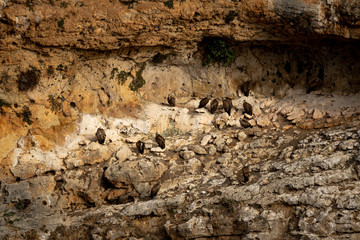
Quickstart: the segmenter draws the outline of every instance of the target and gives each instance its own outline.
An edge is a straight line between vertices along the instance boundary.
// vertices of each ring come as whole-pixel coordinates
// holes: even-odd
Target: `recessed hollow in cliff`
[[[297,87],[305,88],[307,93],[319,90],[326,92],[334,92],[344,94],[356,93],[360,91],[360,63],[358,60],[360,56],[359,41],[355,40],[352,41],[343,39],[327,38],[299,40],[292,42],[267,41],[259,42],[233,43],[232,47],[236,49],[236,55],[235,66],[240,73],[236,74],[240,85],[245,82],[250,81],[253,83],[254,90],[267,95],[270,94],[280,97],[285,94],[286,89]]]

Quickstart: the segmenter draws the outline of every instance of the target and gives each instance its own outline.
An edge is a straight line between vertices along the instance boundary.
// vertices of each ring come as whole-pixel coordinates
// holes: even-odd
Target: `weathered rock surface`
[[[107,239],[126,238],[185,239],[224,238],[231,236],[241,239],[247,238],[272,239],[299,239],[308,237],[341,239],[346,238],[354,239],[358,238],[357,227],[357,212],[360,208],[358,196],[360,192],[357,182],[360,176],[359,164],[360,148],[359,119],[340,127],[312,131],[304,133],[298,130],[279,133],[276,128],[257,129],[259,133],[247,135],[239,128],[228,127],[220,131],[215,128],[208,134],[194,138],[184,135],[177,135],[177,140],[181,145],[169,145],[168,150],[159,155],[147,151],[142,155],[132,155],[125,159],[118,159],[109,155],[106,160],[76,167],[69,165],[62,168],[72,168],[65,171],[55,170],[40,176],[25,177],[18,182],[2,181],[1,210],[4,218],[0,226],[1,238],[15,239],[33,236],[52,239],[69,238],[90,238]],[[123,148],[128,144],[127,150],[136,152],[133,142],[139,137],[133,137],[129,141],[123,140],[122,144]],[[88,150],[83,146],[79,145],[67,154],[71,156],[81,148]],[[108,150],[113,149],[114,155],[118,155],[118,148],[104,145]]]
[[[350,38],[359,39],[359,21],[360,17],[358,4],[356,0],[348,1],[341,0],[329,1],[322,1],[318,0],[310,1],[301,0],[297,1],[274,0],[266,1],[262,0],[238,1],[166,1],[95,1],[80,2],[75,1],[53,2],[42,1],[36,2],[19,1],[15,2],[3,1],[0,7],[1,17],[5,20],[1,22],[2,36],[1,44],[9,49],[35,44],[42,46],[67,46],[83,49],[96,49],[107,50],[130,46],[163,46],[173,48],[193,47],[206,35],[220,35],[233,38],[237,40],[272,40],[304,36],[313,34],[326,35],[335,35]],[[26,38],[17,38],[23,34]]]

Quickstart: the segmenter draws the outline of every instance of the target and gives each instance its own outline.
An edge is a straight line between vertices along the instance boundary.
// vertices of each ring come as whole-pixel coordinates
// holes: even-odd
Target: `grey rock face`
[[[191,151],[185,150],[187,151],[182,151],[181,150],[180,155],[183,159],[187,160],[195,156],[195,153],[192,151]]]
[[[59,238],[66,236],[76,238],[110,239],[125,238],[125,239],[150,237],[160,239],[202,239],[216,237],[226,238],[230,236],[249,239],[300,239],[304,238],[355,239],[359,236],[358,212],[360,208],[360,188],[357,183],[360,175],[359,155],[360,156],[358,128],[349,126],[345,130],[341,127],[331,129],[315,130],[303,134],[299,131],[280,133],[275,130],[258,131],[259,134],[245,134],[241,128],[224,129],[194,139],[179,135],[175,145],[169,144],[169,150],[158,153],[149,151],[135,156],[127,147],[128,157],[120,157],[119,147],[113,147],[113,154],[107,162],[100,162],[69,169],[65,172],[51,172],[45,175],[2,185],[2,189],[0,209],[3,213],[3,219],[0,223],[1,237],[12,236],[16,239],[22,234],[36,234],[44,238],[51,236]],[[200,145],[205,137],[206,145]]]
[[[128,161],[117,164],[112,165],[105,171],[104,175],[107,180],[116,187],[120,188],[125,185],[132,184],[137,185],[146,182],[152,182],[158,180],[165,171],[166,171],[167,167],[162,163],[158,161],[153,162],[149,160],[138,160],[134,161]]]
[[[30,186],[28,182],[22,182],[20,183],[10,184],[5,186],[5,194],[6,196],[4,200],[8,203],[13,202],[24,199],[29,199],[31,198],[31,194],[29,191]]]
[[[192,145],[192,149],[196,154],[201,155],[206,155],[207,153],[206,149],[198,145],[194,145],[193,147]]]
[[[217,151],[216,147],[213,145],[211,145],[207,148],[210,155],[215,155],[215,154]]]

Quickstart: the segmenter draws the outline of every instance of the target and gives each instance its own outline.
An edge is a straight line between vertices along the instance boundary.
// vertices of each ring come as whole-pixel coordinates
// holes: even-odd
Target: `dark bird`
[[[313,91],[321,89],[322,85],[323,85],[324,77],[324,70],[322,66],[320,65],[315,66],[316,69],[319,68],[318,72],[317,77],[313,77],[312,74],[308,72],[306,82],[306,87],[307,91],[306,92],[307,94]]]
[[[245,96],[249,96],[250,91],[251,87],[251,81],[246,81],[248,82],[243,83],[240,88],[243,93]]]
[[[252,127],[250,123],[246,120],[245,119],[241,119],[240,122],[241,125],[245,128],[247,128]]]
[[[199,104],[199,107],[197,108],[202,108],[206,106],[210,99],[210,96],[208,96],[202,99],[201,100]]]
[[[145,143],[140,140],[136,143],[136,145],[137,149],[140,154],[143,154],[144,152],[145,147]]]
[[[97,141],[101,144],[104,144],[106,136],[105,132],[102,128],[98,128],[96,134]]]
[[[250,170],[248,166],[246,166],[242,168],[242,172],[244,177],[244,182],[247,182],[249,180],[250,176]]]
[[[246,166],[242,168],[238,173],[238,178],[239,182],[245,183],[248,182],[248,181],[250,177],[250,170],[248,166]]]
[[[210,111],[213,115],[217,109],[218,105],[218,103],[217,99],[215,99],[211,101],[210,106]]]
[[[170,95],[169,93],[167,100],[170,106],[174,107],[175,105],[175,97]]]
[[[150,197],[153,198],[156,196],[160,189],[161,185],[158,181],[151,190]]]
[[[306,89],[307,89],[306,93],[308,94],[313,91],[321,89],[322,84],[323,86],[323,81],[319,78],[315,78],[317,79],[313,79],[309,81],[310,80],[307,80]]]
[[[232,104],[232,100],[229,98],[227,97],[223,99],[223,107],[225,111],[226,112],[227,112],[230,117],[231,114],[231,110],[233,106]]]
[[[157,133],[156,132],[156,136],[155,139],[158,145],[163,149],[165,148],[165,140],[162,136]]]
[[[243,103],[243,107],[245,111],[245,113],[250,114],[248,115],[252,115],[253,112],[252,105],[245,101]]]

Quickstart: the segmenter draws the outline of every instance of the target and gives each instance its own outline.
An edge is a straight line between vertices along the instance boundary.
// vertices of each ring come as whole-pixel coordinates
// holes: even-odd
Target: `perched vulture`
[[[97,141],[101,144],[104,144],[106,137],[105,131],[101,128],[98,128],[96,134]]]
[[[157,133],[156,132],[156,136],[155,139],[158,145],[163,149],[165,148],[165,140],[162,136]]]
[[[232,104],[232,100],[229,98],[227,97],[223,99],[223,107],[225,111],[226,112],[227,112],[230,117],[231,114],[231,110],[233,105]]]
[[[173,107],[175,106],[175,97],[170,95],[169,94],[167,100],[169,105]]]
[[[145,143],[140,140],[136,143],[136,145],[137,149],[140,154],[143,154],[144,152],[145,147]]]
[[[217,99],[215,99],[211,101],[210,106],[210,111],[213,115],[216,111],[218,106],[218,102]]]
[[[245,101],[243,103],[243,107],[245,111],[245,113],[250,114],[248,115],[252,115],[253,112],[252,105]]]
[[[210,96],[208,96],[202,99],[201,100],[199,104],[199,108],[202,108],[206,106],[210,99]]]
[[[247,120],[243,119],[241,121],[240,119],[240,124],[245,128],[253,127],[251,125]]]

